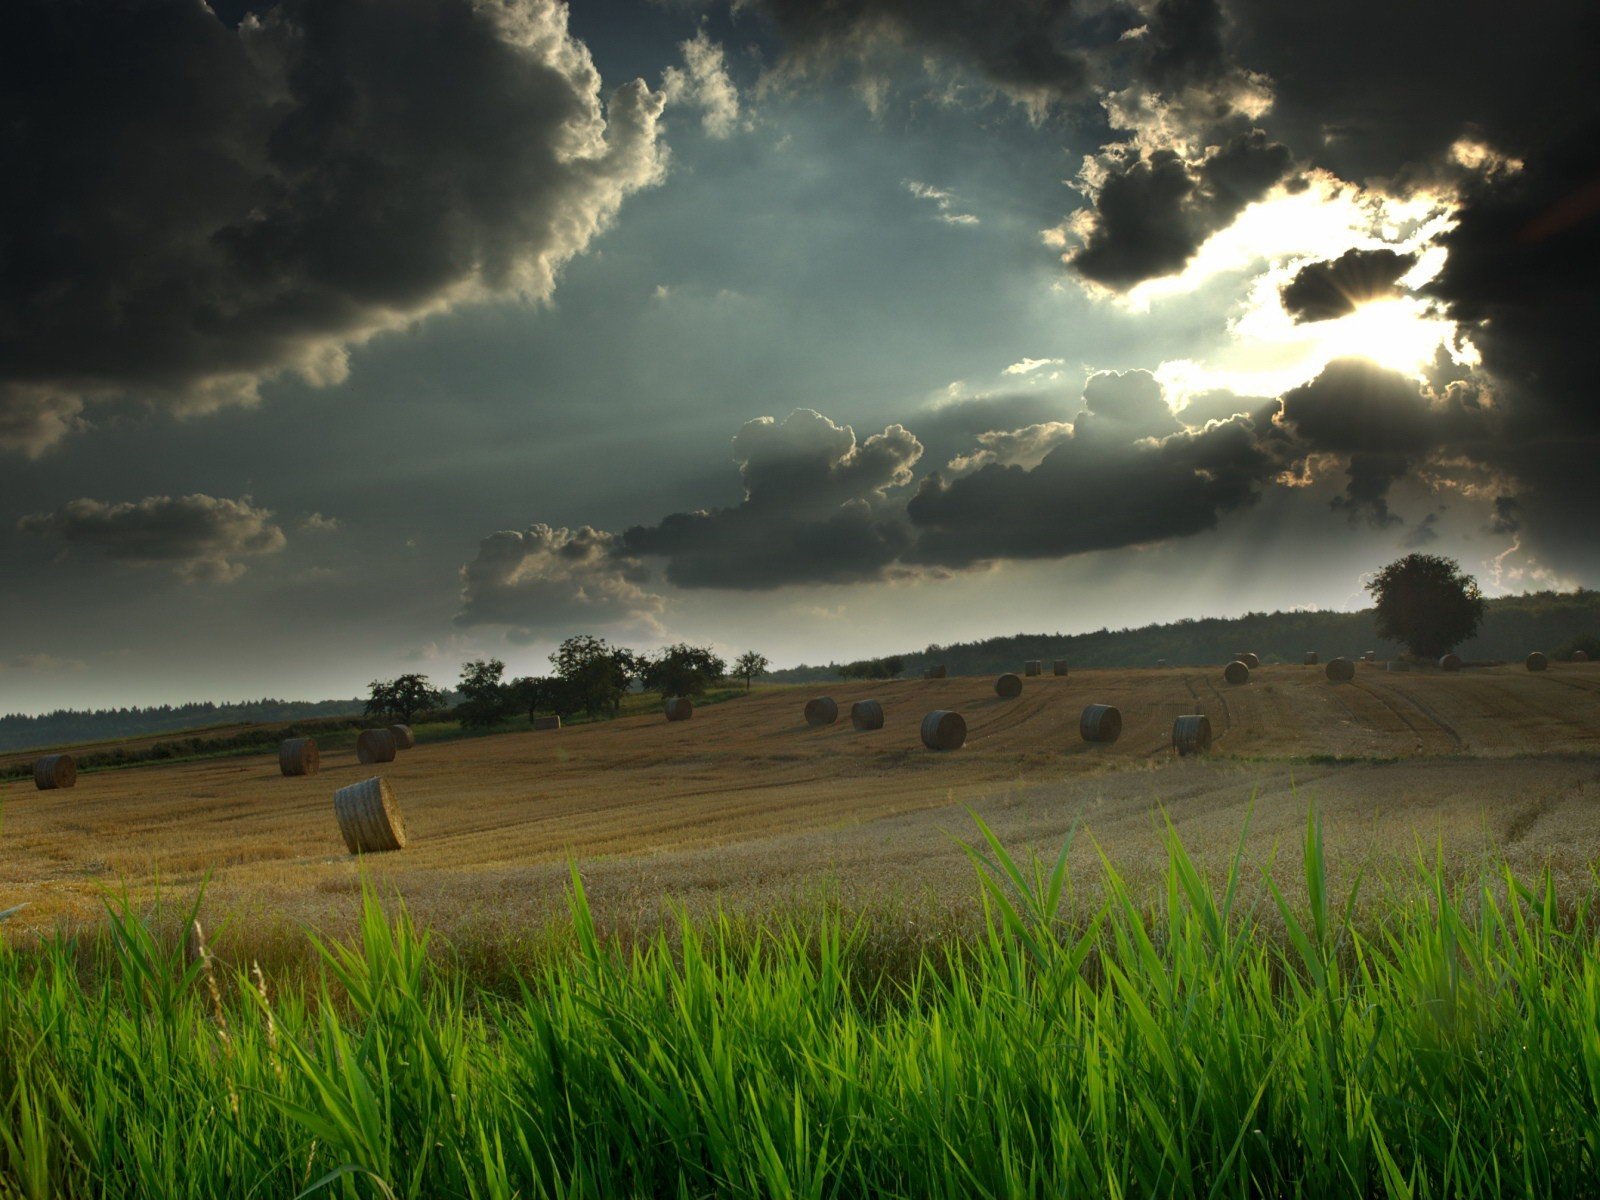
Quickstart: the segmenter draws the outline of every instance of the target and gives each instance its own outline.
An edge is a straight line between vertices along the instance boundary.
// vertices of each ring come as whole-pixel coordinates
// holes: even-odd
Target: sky
[[[1074,631],[1292,607],[1362,608],[1364,578],[1412,549],[1456,556],[1490,594],[1600,585],[1600,419],[1591,348],[1600,307],[1600,20],[1585,0],[1520,5],[1229,0],[351,0],[11,0],[0,22],[0,712],[233,698],[345,696],[406,670],[453,682],[464,659],[497,655],[513,674],[539,673],[562,637],[591,632],[642,650],[681,640],[765,653],[776,665],[840,660],[1018,631]]]

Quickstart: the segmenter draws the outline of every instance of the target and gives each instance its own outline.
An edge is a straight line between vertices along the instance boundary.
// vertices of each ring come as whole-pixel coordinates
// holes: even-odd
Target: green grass
[[[843,918],[775,919],[757,931],[718,920],[621,946],[599,933],[575,872],[571,915],[509,996],[477,990],[447,950],[369,894],[359,940],[319,946],[321,966],[306,980],[281,985],[203,960],[187,967],[180,944],[117,904],[100,960],[84,968],[80,946],[0,952],[0,1193],[8,1196],[691,1197],[1596,1196],[1600,1190],[1600,961],[1590,898],[1558,898],[1548,879],[1454,878],[1444,865],[1423,863],[1373,926],[1356,924],[1353,897],[1328,895],[1319,826],[1309,822],[1301,866],[1306,902],[1243,910],[1240,867],[1208,882],[1171,836],[1165,892],[1146,904],[1104,865],[1105,903],[1083,912],[1064,866],[1020,865],[982,829],[972,852],[989,919],[983,937],[923,948],[909,973],[879,969],[894,932]]]

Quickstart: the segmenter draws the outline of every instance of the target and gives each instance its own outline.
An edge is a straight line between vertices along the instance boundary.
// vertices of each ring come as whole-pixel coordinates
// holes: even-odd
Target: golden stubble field
[[[1223,868],[1250,813],[1246,858],[1253,873],[1277,856],[1292,873],[1309,804],[1319,805],[1337,875],[1372,874],[1439,851],[1466,872],[1495,852],[1525,871],[1549,866],[1565,889],[1590,888],[1600,851],[1600,666],[1557,665],[1537,676],[1517,667],[1395,674],[1364,664],[1352,685],[1329,685],[1320,668],[1265,666],[1243,688],[1223,685],[1219,669],[1092,671],[1026,680],[1020,699],[998,700],[989,677],[759,690],[755,696],[701,709],[685,724],[654,718],[421,745],[382,767],[360,767],[351,751],[329,752],[317,777],[283,778],[272,755],[84,774],[73,791],[37,792],[30,782],[0,785],[0,907],[28,902],[11,928],[40,931],[95,918],[109,889],[189,895],[208,871],[207,913],[246,929],[268,923],[342,927],[356,908],[360,868],[344,851],[330,804],[335,788],[379,772],[393,785],[413,839],[407,851],[365,860],[380,889],[399,891],[421,919],[446,929],[534,924],[562,908],[569,860],[578,862],[599,912],[618,923],[658,917],[666,903],[763,907],[825,896],[853,905],[971,906],[973,877],[956,839],[973,837],[968,806],[1010,842],[1051,854],[1076,826],[1075,866],[1093,877],[1102,852],[1138,885],[1159,877],[1166,818],[1208,870]],[[970,728],[965,749],[939,755],[920,746],[918,723],[934,707],[961,710]],[[1175,760],[1169,742],[1174,716],[1206,712],[1218,737],[1207,760]],[[1116,703],[1125,715],[1121,741],[1105,748],[1079,740],[1078,714],[1087,702]],[[886,728],[858,733],[848,724],[848,704],[869,696],[885,703]],[[800,715],[805,699],[825,692],[841,703],[839,724],[812,730]]]

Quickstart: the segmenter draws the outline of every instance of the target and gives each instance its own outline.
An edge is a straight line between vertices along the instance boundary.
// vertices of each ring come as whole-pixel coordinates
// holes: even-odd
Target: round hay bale
[[[664,708],[666,719],[670,722],[681,721],[691,719],[693,714],[693,706],[690,697],[669,697],[665,699]]]
[[[1438,664],[1441,670],[1448,672],[1455,672],[1460,670],[1462,666],[1462,660],[1459,655],[1452,653],[1448,653],[1440,658]]]
[[[34,777],[37,790],[51,790],[71,788],[75,786],[77,774],[75,759],[71,754],[58,754],[41,757],[34,763]]]
[[[1589,656],[1586,651],[1580,649],[1574,651],[1571,657],[1571,661],[1578,663],[1585,663],[1589,661]]]
[[[1243,660],[1233,660],[1224,669],[1224,681],[1231,685],[1242,685],[1248,683],[1250,676],[1250,668]]]
[[[1158,659],[1155,666],[1159,669],[1165,669],[1168,667],[1168,663],[1166,659]]]
[[[1310,666],[1318,665],[1319,661],[1319,655],[1317,651],[1306,651],[1304,657],[1304,664]]]
[[[1369,663],[1375,663],[1377,660],[1376,651],[1372,650],[1368,650],[1362,654],[1362,661]]]
[[[851,723],[855,729],[864,731],[881,729],[884,725],[884,712],[881,702],[873,699],[856,701],[852,706],[850,712]]]
[[[1541,672],[1546,670],[1548,666],[1548,657],[1542,652],[1534,651],[1529,654],[1525,661],[1526,669],[1531,672]]]
[[[389,727],[389,731],[394,735],[397,750],[407,750],[414,748],[416,739],[412,729],[407,725],[397,724]]]
[[[393,733],[388,729],[365,729],[358,734],[356,745],[358,761],[367,765],[394,761],[397,751],[397,743]]]
[[[934,666],[930,670],[930,678],[941,680],[947,678],[947,667],[943,664]]]
[[[834,724],[838,718],[838,704],[830,697],[818,697],[810,700],[804,705],[804,719],[809,726],[818,727]]]
[[[1354,666],[1348,659],[1337,657],[1328,662],[1325,669],[1325,673],[1328,680],[1335,683],[1350,682],[1354,677],[1355,671]]]
[[[1173,723],[1172,742],[1179,755],[1184,756],[1204,753],[1209,750],[1212,742],[1212,728],[1208,716],[1200,714],[1178,716]]]
[[[1024,667],[1024,675],[1031,677],[1042,676],[1042,660],[1030,660],[1025,662]]]
[[[1398,659],[1393,659],[1388,661],[1386,668],[1388,671],[1400,673],[1405,672],[1410,672],[1412,668],[1410,663],[1404,660]]]
[[[1244,664],[1249,670],[1253,671],[1260,668],[1260,659],[1254,652],[1243,652],[1235,656],[1235,660]]]
[[[338,789],[334,795],[334,809],[341,833],[351,854],[369,854],[403,849],[408,842],[405,826],[392,791],[386,781],[380,777],[374,777]]]
[[[1069,663],[1065,660],[1054,660],[1053,665],[1053,675],[1059,677],[1066,677],[1069,673]]]
[[[995,691],[999,697],[1007,699],[1015,698],[1021,695],[1023,685],[1020,677],[1013,673],[1006,673],[998,677],[995,683]]]
[[[926,715],[921,724],[920,733],[923,744],[931,750],[944,751],[959,749],[964,745],[967,731],[965,720],[959,713],[947,710],[933,710]]]
[[[532,728],[537,731],[549,731],[562,729],[561,717],[557,715],[537,715],[532,718]]]
[[[318,746],[314,738],[304,737],[283,740],[280,744],[280,771],[283,776],[310,776],[318,773],[320,765],[320,756]]]
[[[1090,742],[1108,744],[1115,742],[1120,736],[1122,728],[1122,718],[1119,708],[1102,704],[1091,704],[1083,709],[1080,718],[1080,734],[1083,740]]]

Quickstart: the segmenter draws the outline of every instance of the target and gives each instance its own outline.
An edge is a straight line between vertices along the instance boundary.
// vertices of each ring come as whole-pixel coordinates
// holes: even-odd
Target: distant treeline
[[[9,715],[0,718],[0,752],[152,735],[164,732],[251,723],[269,724],[320,717],[359,715],[365,703],[359,699],[312,701],[289,701],[268,698],[230,703],[195,702],[183,704],[84,711],[60,710],[37,716]]]
[[[1236,618],[1204,618],[1118,630],[1105,629],[1083,634],[1021,634],[946,645],[903,654],[906,675],[916,677],[929,665],[944,664],[952,674],[983,674],[1015,669],[1025,660],[1065,659],[1074,667],[1150,666],[1163,659],[1174,666],[1216,664],[1246,649],[1259,654],[1263,662],[1301,662],[1306,650],[1316,650],[1324,658],[1376,650],[1381,658],[1399,656],[1402,647],[1376,638],[1372,609],[1355,612],[1315,611],[1252,613]],[[1534,648],[1559,656],[1577,640],[1600,636],[1600,591],[1582,590],[1575,592],[1541,592],[1490,600],[1479,635],[1459,648],[1467,660],[1519,660]],[[839,677],[838,663],[773,671],[768,678],[780,682],[820,681]]]
[[[265,726],[216,735],[195,734],[128,747],[116,746],[108,749],[74,754],[76,765],[82,771],[155,762],[261,751],[277,747],[284,738],[317,737],[323,750],[332,745],[353,742],[356,730],[369,723],[362,717],[343,717],[311,719],[285,726]],[[20,761],[0,766],[0,781],[30,777],[34,771],[32,761]]]

